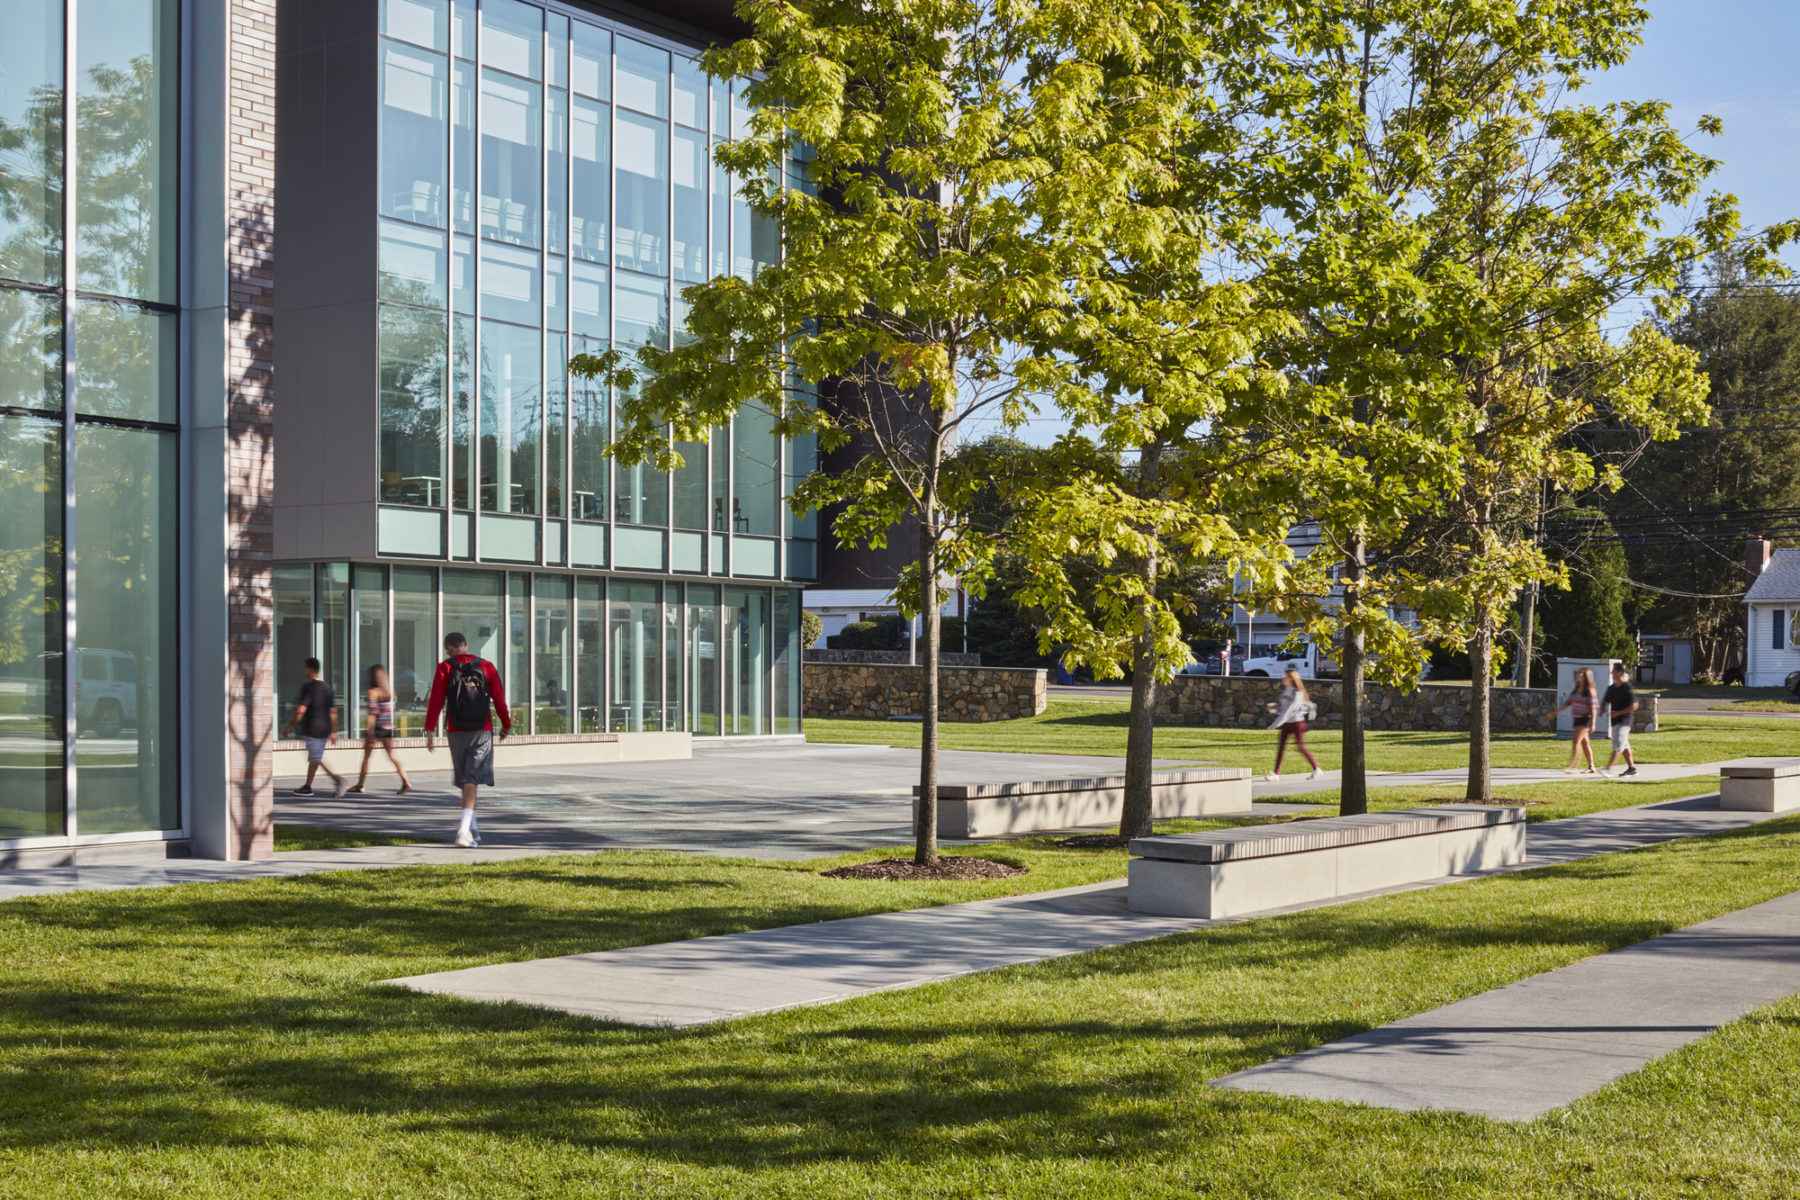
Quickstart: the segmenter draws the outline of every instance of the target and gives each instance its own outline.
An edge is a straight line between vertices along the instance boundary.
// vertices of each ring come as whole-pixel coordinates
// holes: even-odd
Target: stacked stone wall
[[[808,649],[803,652],[806,663],[914,665],[909,652],[892,650],[882,651],[850,649]],[[974,653],[940,651],[940,661],[942,666],[981,667],[981,655]]]
[[[1181,676],[1158,689],[1157,720],[1159,724],[1256,728],[1265,727],[1272,718],[1266,707],[1279,697],[1280,680],[1268,678],[1204,676]],[[1467,731],[1470,685],[1421,684],[1409,692],[1385,685],[1366,685],[1364,728],[1380,730]],[[1496,732],[1554,732],[1558,696],[1551,689],[1490,688],[1491,729]],[[1310,723],[1312,728],[1342,729],[1342,684],[1334,680],[1315,680],[1306,685],[1319,713]],[[1656,697],[1641,692],[1634,729],[1643,732],[1655,731],[1657,718]]]
[[[854,717],[879,719],[922,716],[922,668],[880,663],[804,662],[804,714],[809,717]],[[987,722],[1035,716],[1046,707],[1047,679],[1043,669],[946,667],[940,670],[939,719],[963,722]]]

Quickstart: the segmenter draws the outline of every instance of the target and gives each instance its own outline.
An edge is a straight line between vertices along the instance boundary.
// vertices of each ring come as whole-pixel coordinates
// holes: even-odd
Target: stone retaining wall
[[[804,712],[807,717],[916,717],[921,715],[921,668],[877,663],[834,663],[806,661],[803,667]],[[1046,707],[1046,673],[1043,669],[947,667],[940,670],[940,719],[951,721],[984,722],[1034,716]]]
[[[806,649],[802,660],[807,663],[911,665],[911,660],[907,651],[880,651],[849,649]],[[942,666],[981,667],[981,655],[973,653],[940,651],[940,661]]]
[[[1158,689],[1157,719],[1159,724],[1263,728],[1271,718],[1264,707],[1278,698],[1280,680],[1248,677],[1181,676]],[[1467,685],[1420,684],[1410,693],[1388,686],[1371,684],[1365,686],[1365,729],[1387,730],[1466,731],[1471,688]],[[1550,715],[1560,701],[1552,689],[1491,688],[1491,729],[1495,732],[1554,732],[1556,720]],[[1317,679],[1308,683],[1309,694],[1319,710],[1311,728],[1342,729],[1341,682]],[[1657,719],[1656,697],[1640,691],[1634,731],[1654,732]]]

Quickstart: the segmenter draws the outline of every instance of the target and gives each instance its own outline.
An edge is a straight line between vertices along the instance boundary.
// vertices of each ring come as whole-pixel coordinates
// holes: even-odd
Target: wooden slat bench
[[[939,784],[939,835],[948,838],[975,838],[1118,824],[1124,797],[1124,775],[1105,775],[966,785]],[[1187,768],[1152,773],[1152,814],[1155,819],[1188,818],[1224,814],[1246,815],[1251,809],[1251,771],[1247,768]],[[916,810],[918,788],[913,789]]]
[[[1800,758],[1768,757],[1748,757],[1721,763],[1720,804],[1721,809],[1740,811],[1781,812],[1800,808]]]
[[[1132,839],[1129,847],[1128,906],[1134,912],[1220,919],[1520,863],[1525,857],[1525,810],[1519,807],[1452,805],[1207,832]]]

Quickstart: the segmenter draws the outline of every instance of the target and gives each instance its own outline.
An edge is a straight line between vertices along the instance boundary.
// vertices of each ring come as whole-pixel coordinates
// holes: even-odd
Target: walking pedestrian
[[[1296,669],[1290,667],[1284,673],[1280,695],[1275,707],[1275,716],[1270,728],[1278,730],[1278,744],[1274,767],[1265,778],[1271,781],[1278,780],[1289,736],[1293,738],[1297,749],[1312,768],[1308,779],[1317,780],[1323,775],[1318,762],[1306,746],[1304,739],[1312,706],[1303,681]]]
[[[1588,668],[1581,668],[1576,671],[1571,694],[1551,715],[1556,716],[1566,709],[1570,711],[1573,739],[1569,764],[1562,769],[1564,773],[1577,774],[1577,762],[1584,754],[1587,766],[1581,774],[1596,774],[1596,767],[1591,745],[1591,732],[1599,705],[1592,673]]]
[[[300,689],[294,713],[280,735],[284,740],[298,724],[306,747],[308,766],[304,784],[291,793],[300,796],[315,795],[312,785],[321,768],[332,779],[335,786],[334,796],[341,797],[346,791],[346,781],[323,763],[323,754],[328,746],[335,744],[337,737],[335,697],[330,685],[322,679],[320,660],[309,656],[303,663],[305,679]]]
[[[393,747],[395,702],[384,666],[376,663],[369,670],[365,707],[367,712],[363,745],[364,750],[358,782],[346,790],[348,794],[363,794],[372,757],[379,744],[400,777],[401,787],[396,794],[405,795],[413,789],[404,767],[395,754]]]
[[[1621,663],[1613,665],[1612,683],[1603,697],[1602,706],[1609,716],[1612,752],[1605,770],[1609,772],[1622,755],[1627,768],[1618,777],[1630,777],[1638,773],[1629,739],[1634,715],[1639,706],[1625,666]]]
[[[425,723],[427,753],[435,753],[435,730],[442,711],[456,785],[461,789],[462,812],[455,844],[461,848],[479,845],[479,828],[476,820],[477,786],[494,786],[492,714],[500,716],[502,738],[510,733],[510,717],[501,676],[493,664],[470,653],[463,633],[451,632],[443,640],[446,658],[437,668],[429,695]]]

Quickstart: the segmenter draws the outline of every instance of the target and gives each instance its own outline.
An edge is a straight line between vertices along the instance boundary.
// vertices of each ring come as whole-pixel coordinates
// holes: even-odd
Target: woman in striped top
[[[346,794],[363,794],[373,753],[379,742],[399,775],[402,784],[397,794],[404,795],[411,790],[410,778],[393,751],[395,703],[384,666],[377,664],[369,668],[369,684],[366,694],[367,717],[364,736],[364,754],[358,782],[348,789]]]
[[[1581,667],[1576,673],[1572,691],[1566,701],[1553,712],[1552,717],[1567,709],[1571,713],[1573,737],[1570,761],[1562,772],[1572,774],[1577,773],[1577,763],[1584,754],[1587,765],[1584,774],[1595,774],[1596,768],[1590,738],[1598,702],[1595,684],[1590,670]]]

